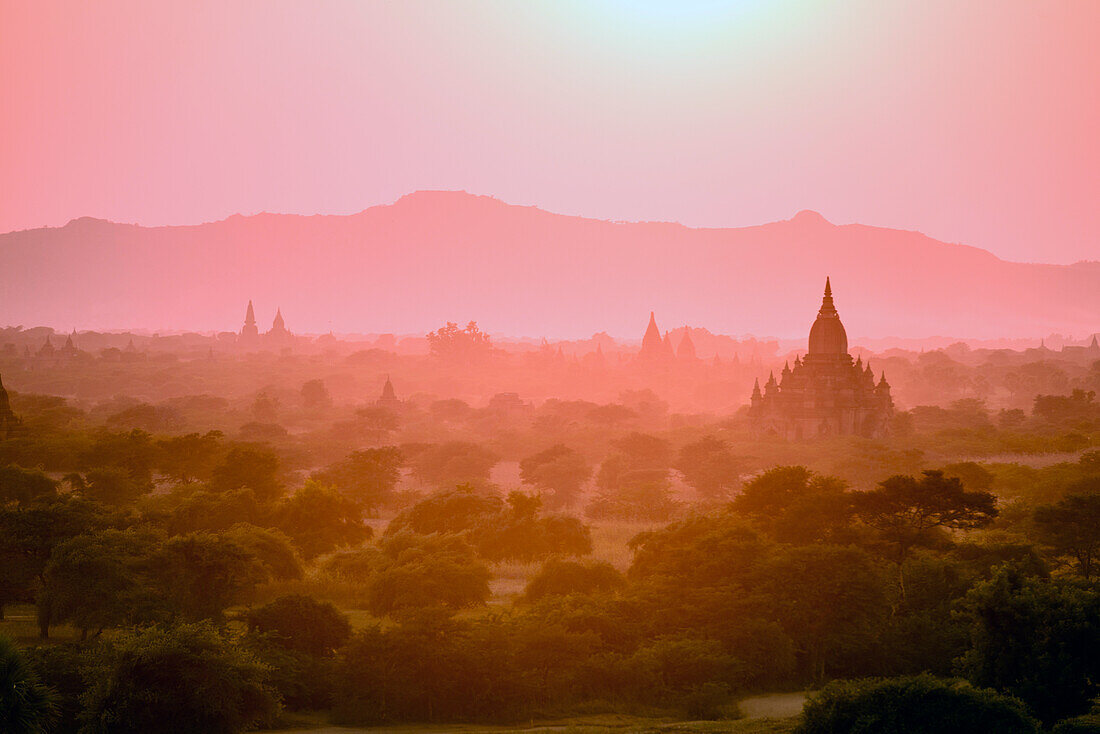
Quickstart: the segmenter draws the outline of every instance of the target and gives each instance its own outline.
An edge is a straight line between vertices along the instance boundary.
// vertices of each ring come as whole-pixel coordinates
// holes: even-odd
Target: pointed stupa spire
[[[690,334],[690,329],[686,327],[677,351],[677,355],[678,359],[691,361],[697,358],[696,348]]]
[[[384,405],[396,403],[397,399],[393,385],[389,374],[387,374],[380,398],[379,403]]]
[[[830,278],[827,276],[822,303],[822,305],[819,311],[819,315],[824,316],[836,316],[837,312],[833,300]]]
[[[762,396],[759,382],[759,378],[756,378],[754,382],[754,386],[751,398],[753,402],[760,400]]]
[[[277,312],[275,317],[273,321],[273,330],[281,330],[285,329],[285,323],[283,317],[281,313],[281,308],[277,308]]]
[[[640,356],[647,359],[654,359],[660,356],[662,352],[662,341],[660,331],[656,323],[654,312],[651,311],[649,323],[643,338]]]
[[[248,326],[255,325],[255,317],[253,303],[251,299],[249,299],[247,307],[245,321],[245,325]]]
[[[1100,349],[1100,344],[1098,344],[1098,339],[1096,334],[1093,334],[1091,342],[1088,348],[1092,350]]]

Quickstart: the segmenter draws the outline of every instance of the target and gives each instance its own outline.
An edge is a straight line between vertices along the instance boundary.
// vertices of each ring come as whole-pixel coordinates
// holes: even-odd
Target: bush
[[[562,596],[572,594],[592,595],[594,593],[610,591],[620,588],[625,584],[624,578],[614,567],[607,563],[584,564],[574,561],[552,559],[544,564],[538,573],[528,582],[524,597],[528,603],[552,595]]]
[[[6,734],[43,734],[51,729],[59,714],[55,693],[48,687],[39,682],[20,652],[9,639],[0,636],[0,730]]]
[[[100,661],[99,669],[92,671],[91,686],[85,695],[84,734],[234,734],[268,721],[278,710],[277,698],[267,682],[268,668],[251,654],[239,648],[208,623],[181,625],[171,629],[149,628],[120,636],[112,653]]]
[[[1051,729],[1051,734],[1100,734],[1100,714],[1091,714],[1061,721]]]
[[[245,614],[249,630],[268,635],[281,646],[316,657],[330,656],[348,640],[351,634],[351,626],[346,616],[341,613],[330,603],[317,601],[311,597],[302,595],[286,595]]]
[[[964,682],[936,678],[928,674],[912,677],[833,682],[808,700],[803,710],[803,720],[795,730],[795,734],[971,734],[975,732],[997,732],[1001,734],[1037,734],[1039,728],[1020,701],[988,689],[975,688]]]

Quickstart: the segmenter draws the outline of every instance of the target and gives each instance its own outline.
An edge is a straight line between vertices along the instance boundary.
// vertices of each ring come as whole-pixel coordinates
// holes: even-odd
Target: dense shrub
[[[527,584],[524,596],[525,600],[531,602],[536,601],[547,596],[576,594],[591,595],[595,593],[611,591],[623,587],[626,580],[614,567],[607,563],[586,564],[562,559],[553,559],[544,563],[541,569]]]
[[[109,655],[105,655],[91,675],[85,701],[83,734],[235,734],[269,720],[278,709],[276,695],[267,682],[268,668],[255,657],[207,623],[180,625],[171,629],[151,628],[119,636]]]
[[[803,720],[795,730],[796,734],[973,734],[977,732],[996,732],[1000,734],[1037,734],[1039,728],[1020,701],[988,689],[975,688],[964,682],[939,679],[927,674],[914,677],[833,682],[808,699],[803,711]]]

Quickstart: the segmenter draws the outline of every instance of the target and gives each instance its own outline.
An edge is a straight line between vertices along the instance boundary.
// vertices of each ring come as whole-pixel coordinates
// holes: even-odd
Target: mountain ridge
[[[12,323],[59,323],[95,329],[134,324],[134,313],[161,327],[236,330],[247,298],[282,307],[290,328],[306,331],[422,332],[448,321],[478,320],[496,332],[578,337],[605,330],[629,338],[641,330],[650,310],[656,310],[663,329],[690,323],[726,333],[804,334],[816,310],[825,275],[832,275],[841,314],[854,334],[914,336],[948,332],[976,338],[1095,331],[1100,305],[1100,263],[1083,261],[1069,265],[1012,262],[975,246],[940,241],[919,232],[855,223],[834,225],[818,212],[804,209],[786,220],[735,228],[697,228],[674,222],[618,222],[557,213],[468,192],[423,190],[350,214],[236,214],[214,222],[148,227],[88,217],[75,218],[65,225],[0,234],[0,257],[11,264],[0,273],[0,309]]]

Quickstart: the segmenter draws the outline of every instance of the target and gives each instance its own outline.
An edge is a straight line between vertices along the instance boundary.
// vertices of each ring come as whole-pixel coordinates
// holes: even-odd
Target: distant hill
[[[349,216],[238,215],[210,224],[148,228],[82,217],[64,226],[0,234],[0,323],[89,328],[239,329],[249,297],[254,300],[261,327],[266,328],[279,306],[291,331],[423,332],[449,321],[477,320],[487,331],[517,335],[586,336],[598,331],[639,339],[653,309],[663,330],[681,325],[704,326],[716,333],[794,336],[806,333],[816,312],[825,275],[831,275],[837,306],[851,335],[1009,337],[1052,333],[1085,334],[1100,329],[1100,262],[1063,265],[1008,263],[981,249],[937,241],[918,233],[859,225],[833,225],[814,212],[803,211],[789,220],[745,228],[699,230],[671,223],[618,223],[560,215],[460,192],[418,192]]]

